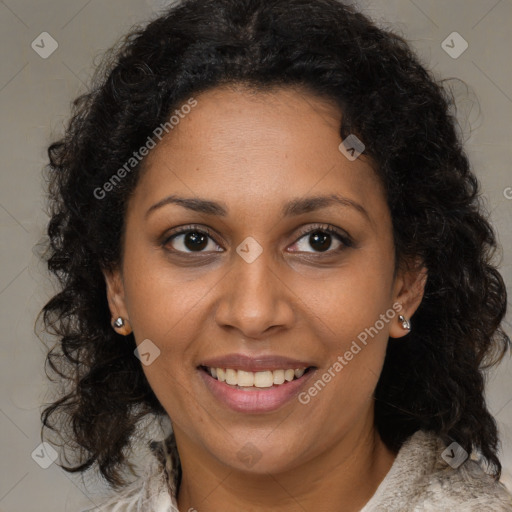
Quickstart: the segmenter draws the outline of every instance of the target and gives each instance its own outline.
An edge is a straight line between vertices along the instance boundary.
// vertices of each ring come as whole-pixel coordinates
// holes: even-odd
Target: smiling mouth
[[[272,370],[266,370],[254,372],[227,368],[216,368],[204,366],[198,367],[213,378],[230,386],[241,389],[262,388],[270,388],[283,385],[289,382],[299,379],[314,368],[313,366],[302,368],[296,368]]]

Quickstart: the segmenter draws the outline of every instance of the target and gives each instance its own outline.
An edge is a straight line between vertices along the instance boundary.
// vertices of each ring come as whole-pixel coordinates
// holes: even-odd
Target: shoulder
[[[425,476],[423,490],[419,501],[414,508],[415,511],[437,511],[444,510],[452,512],[459,511],[493,511],[497,512],[512,511],[512,497],[503,485],[488,475],[476,461],[469,458],[457,468],[453,468],[448,465],[436,469],[430,474]]]
[[[153,455],[147,464],[142,475],[134,482],[117,493],[113,494],[95,507],[81,512],[179,512],[177,507],[174,484],[169,477],[169,470],[168,460],[163,460],[161,454],[157,450],[153,449]]]
[[[361,512],[377,511],[382,512],[472,512],[499,512],[512,511],[512,497],[504,486],[485,472],[477,461],[465,455],[451,465],[447,462],[455,457],[453,451],[446,447],[442,440],[433,433],[418,431],[405,442],[399,452],[392,467],[372,498]]]

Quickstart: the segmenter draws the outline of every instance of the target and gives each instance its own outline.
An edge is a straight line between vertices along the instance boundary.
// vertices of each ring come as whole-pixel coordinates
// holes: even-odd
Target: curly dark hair
[[[115,268],[122,259],[124,215],[144,161],[113,186],[106,199],[99,200],[95,194],[184,100],[216,86],[242,84],[256,91],[292,86],[335,102],[341,108],[340,137],[357,133],[383,184],[392,218],[397,264],[420,258],[429,271],[424,297],[414,317],[415,328],[404,340],[390,341],[375,395],[375,421],[379,435],[394,452],[416,430],[435,431],[446,443],[455,440],[469,452],[476,450],[497,479],[501,472],[497,426],[485,403],[483,370],[500,361],[511,342],[500,325],[506,310],[506,288],[493,260],[497,242],[481,198],[480,187],[461,145],[454,113],[454,100],[444,84],[427,71],[402,37],[379,27],[353,8],[332,0],[184,0],[145,26],[136,27],[107,54],[88,91],[74,101],[73,114],[64,136],[49,146],[46,172],[49,184],[48,268],[58,277],[61,289],[41,310],[45,328],[59,340],[47,355],[47,372],[66,386],[61,396],[42,411],[43,433],[53,429],[74,452],[74,461],[64,466],[68,471],[83,471],[96,465],[112,487],[124,486],[122,470],[130,465],[129,449],[141,418],[166,415],[144,376],[140,362],[133,356],[135,342],[113,332],[102,270]]]

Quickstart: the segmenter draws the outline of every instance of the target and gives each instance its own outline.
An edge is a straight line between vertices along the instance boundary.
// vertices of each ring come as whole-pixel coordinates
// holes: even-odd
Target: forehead
[[[146,209],[166,196],[173,194],[211,198],[226,205],[229,212],[250,214],[250,208],[275,212],[292,197],[339,193],[360,203],[378,217],[386,211],[383,188],[368,159],[364,155],[351,162],[338,150],[341,139],[339,134],[342,112],[335,104],[298,89],[279,89],[268,92],[259,92],[241,87],[236,89],[223,87],[211,90],[195,96],[196,106],[180,118],[178,123],[146,157],[144,169],[133,198],[133,208]]]

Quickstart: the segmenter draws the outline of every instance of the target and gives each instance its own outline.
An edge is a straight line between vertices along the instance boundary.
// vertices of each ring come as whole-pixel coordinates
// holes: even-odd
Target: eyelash
[[[342,251],[346,248],[355,246],[352,239],[344,232],[328,224],[315,224],[306,228],[302,228],[298,233],[298,237],[294,243],[298,242],[302,238],[306,235],[316,232],[320,232],[330,234],[336,236],[343,246],[333,250],[329,249],[324,252],[315,252],[316,255],[330,254]],[[176,237],[183,234],[192,233],[190,232],[206,235],[214,241],[217,245],[221,245],[216,240],[213,232],[208,228],[192,224],[183,227],[173,232],[168,236],[166,236],[162,244],[165,247]],[[182,255],[194,254],[194,251],[190,252],[178,251],[173,249],[169,251],[171,252]],[[197,251],[196,254],[201,254],[201,251]]]

